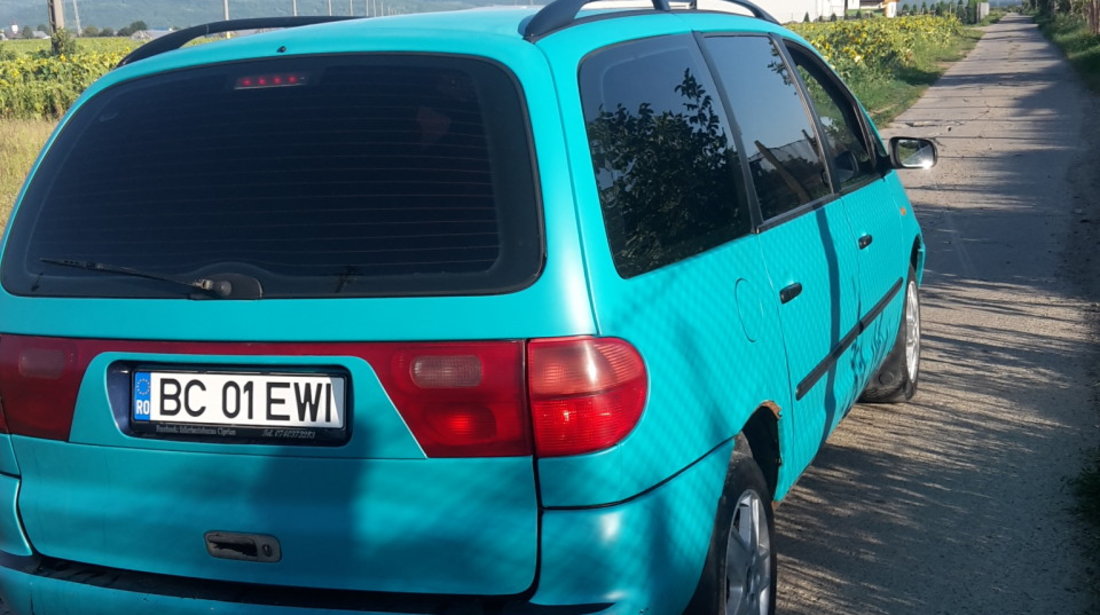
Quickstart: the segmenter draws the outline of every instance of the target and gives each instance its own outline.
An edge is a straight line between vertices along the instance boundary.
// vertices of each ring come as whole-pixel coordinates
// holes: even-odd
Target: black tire
[[[701,579],[691,602],[684,612],[689,615],[775,615],[776,568],[772,498],[762,472],[753,457],[747,441],[742,435],[738,435],[734,452],[731,458],[722,496],[719,502],[710,546]],[[735,572],[729,566],[738,564],[731,552],[737,545],[746,546],[744,540],[745,530],[755,527],[759,537],[755,544],[738,551],[749,556]],[[742,580],[731,582],[731,576]]]
[[[881,366],[871,379],[861,395],[860,401],[867,403],[895,403],[907,401],[913,397],[918,387],[921,340],[919,294],[914,271],[911,267],[904,291],[904,311],[894,345]],[[915,361],[909,362],[909,350],[911,344],[915,344]],[[912,324],[915,317],[915,328]]]

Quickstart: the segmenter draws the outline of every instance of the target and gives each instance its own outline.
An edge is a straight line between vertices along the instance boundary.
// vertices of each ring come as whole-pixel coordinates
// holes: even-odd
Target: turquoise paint
[[[0,434],[0,474],[6,474],[12,476],[19,476],[19,467],[12,448],[10,435],[4,434]]]
[[[17,508],[17,501],[20,485],[19,479],[10,476],[0,475],[0,552],[17,556],[30,556],[33,552],[24,532]]]
[[[914,210],[901,182],[899,175],[896,171],[892,171],[884,177],[884,183],[888,188],[897,209],[904,212],[900,217],[901,233],[902,239],[910,249],[915,244],[919,244],[919,249],[916,267],[916,272],[918,284],[922,284],[926,257],[926,250],[918,220],[917,214]]]
[[[758,340],[753,342],[743,333],[734,296],[738,278],[749,275],[758,281],[761,296],[768,286],[758,273],[764,271],[756,236],[750,235],[692,258],[628,280],[618,277],[605,249],[588,253],[600,334],[627,339],[638,349],[647,365],[650,382],[648,403],[637,429],[617,447],[593,455],[538,460],[543,503],[550,506],[591,505],[617,501],[640,493],[698,458],[711,447],[733,436],[760,405],[769,400],[786,409],[789,403],[782,340],[775,315],[758,323]],[[602,224],[602,220],[588,219],[585,224]]]
[[[733,446],[727,442],[681,474],[652,491],[623,504],[588,510],[550,510],[543,514],[542,558],[539,588],[531,600],[536,604],[555,605],[590,603],[615,603],[614,613],[680,613],[690,598],[700,576],[709,544],[719,499]]]
[[[128,449],[58,442],[15,436],[13,440],[24,471],[19,508],[28,538],[40,554],[116,568],[223,581],[395,592],[502,594],[523,592],[534,580],[537,551],[537,503],[529,458],[408,460],[277,457]],[[215,530],[276,535],[284,555],[279,563],[263,564],[214,558],[205,550],[203,534]]]
[[[858,252],[860,283],[859,313],[862,318],[884,299],[899,280],[904,281],[908,270],[912,241],[911,236],[903,236],[901,221],[903,217],[899,207],[892,207],[894,191],[885,179],[880,179],[849,193],[842,197],[845,209],[854,237],[872,236],[873,242]],[[857,371],[862,377],[858,388],[862,389],[872,373],[866,366],[880,364],[892,348],[900,326],[904,308],[904,287],[861,336],[859,342]]]
[[[857,247],[838,200],[819,209],[807,211],[797,218],[762,232],[760,239],[775,298],[788,284],[801,283],[803,291],[790,302],[778,306],[784,339],[792,393],[792,403],[787,418],[793,423],[784,453],[783,471],[798,474],[807,465],[858,394],[856,365],[852,361],[860,356],[854,345],[837,361],[836,366],[818,380],[802,399],[793,399],[793,391],[858,323],[858,276]]]

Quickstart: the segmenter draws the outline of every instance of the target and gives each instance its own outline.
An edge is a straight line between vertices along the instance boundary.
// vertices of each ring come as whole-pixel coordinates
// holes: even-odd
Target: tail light
[[[632,345],[620,339],[587,337],[522,341],[411,343],[210,343],[64,339],[8,335],[0,338],[0,432],[67,441],[72,424],[78,391],[91,358],[105,352],[219,355],[356,356],[370,363],[386,391],[427,457],[565,456],[598,451],[617,444],[631,432],[642,415],[648,386],[644,362]]]
[[[638,352],[628,343],[619,339],[576,338],[557,340],[534,340],[528,346],[528,384],[537,455],[544,457],[584,454],[607,448],[619,442],[633,430],[641,416],[647,393],[647,378],[644,364]]]
[[[0,341],[0,399],[4,432],[65,441],[70,432],[77,393],[87,362],[80,360],[77,346],[73,341],[57,338],[32,338],[17,336],[4,336]]]
[[[394,345],[395,351],[387,361],[374,361],[374,367],[390,397],[423,450],[430,457],[477,457],[522,456],[531,454],[529,421],[524,403],[522,366],[523,341],[500,342],[434,343]]]
[[[616,444],[632,431],[641,416],[647,393],[647,376],[642,358],[628,342],[612,338],[565,338],[527,341],[420,344],[400,345],[384,366],[375,361],[375,368],[388,394],[428,457],[481,457],[538,455],[544,457],[574,455],[598,451]]]

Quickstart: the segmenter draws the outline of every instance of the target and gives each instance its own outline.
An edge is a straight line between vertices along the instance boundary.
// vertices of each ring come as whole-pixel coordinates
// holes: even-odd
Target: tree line
[[[1100,36],[1100,0],[1025,0],[1025,6],[1044,17],[1054,17],[1058,15],[1079,15],[1084,19],[1091,34]]]
[[[111,27],[99,28],[93,25],[83,27],[79,35],[83,37],[128,37],[137,32],[147,30],[149,26],[143,21],[139,20],[133,22],[127,26],[122,27],[117,30]],[[55,34],[47,24],[39,24],[37,27],[32,29],[29,25],[22,28],[17,38],[31,39],[36,37],[35,32],[42,32],[51,35]]]

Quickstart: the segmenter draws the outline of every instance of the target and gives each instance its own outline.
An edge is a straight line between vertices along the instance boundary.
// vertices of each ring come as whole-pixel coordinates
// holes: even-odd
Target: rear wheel
[[[770,493],[761,470],[754,460],[746,440],[738,435],[736,448],[731,460],[723,494],[719,504],[711,545],[699,587],[693,600],[686,612],[695,615],[773,615],[775,611],[776,559],[772,538],[774,529]]]
[[[921,327],[918,289],[915,278],[915,272],[910,269],[905,291],[905,300],[903,318],[893,347],[881,366],[862,393],[860,401],[871,403],[893,403],[906,401],[912,398],[916,392],[919,376],[919,365],[921,346]]]

